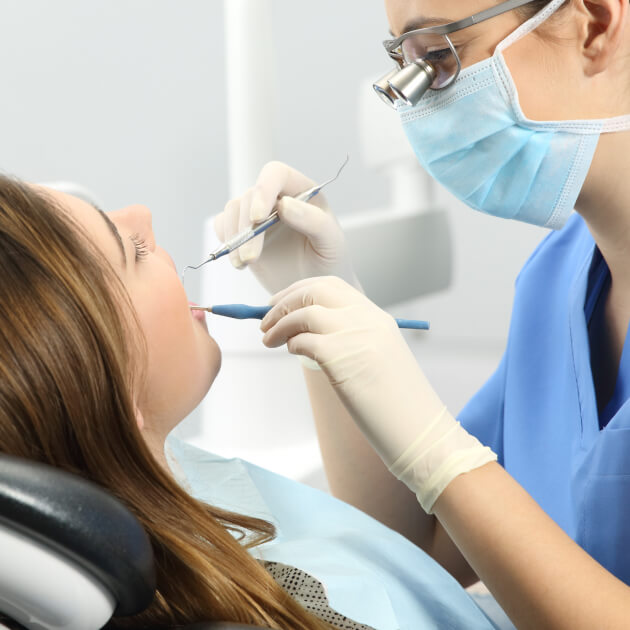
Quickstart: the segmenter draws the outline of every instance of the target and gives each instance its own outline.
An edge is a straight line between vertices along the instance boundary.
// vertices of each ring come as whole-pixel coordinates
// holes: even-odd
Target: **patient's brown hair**
[[[295,603],[246,549],[274,537],[274,527],[268,522],[223,511],[193,499],[160,467],[145,444],[136,423],[132,394],[142,371],[143,344],[125,289],[83,230],[43,190],[0,175],[0,452],[43,462],[80,475],[106,488],[127,506],[145,528],[151,540],[156,561],[158,590],[150,608],[133,618],[114,618],[107,628],[169,628],[182,624],[217,620],[256,624],[284,630],[330,628]]]

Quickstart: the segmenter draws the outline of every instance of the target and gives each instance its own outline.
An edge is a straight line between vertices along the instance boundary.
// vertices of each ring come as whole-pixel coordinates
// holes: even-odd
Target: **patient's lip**
[[[206,316],[206,312],[202,310],[190,310],[192,318],[200,322],[207,330],[207,324],[205,314]],[[189,306],[199,306],[195,303],[189,301]]]

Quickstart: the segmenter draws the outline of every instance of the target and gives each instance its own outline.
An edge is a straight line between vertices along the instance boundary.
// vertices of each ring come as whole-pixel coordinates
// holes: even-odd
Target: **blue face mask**
[[[472,208],[494,216],[514,219],[541,226],[558,229],[563,226],[573,209],[588,172],[601,133],[630,129],[630,115],[607,119],[540,122],[527,119],[520,107],[516,88],[502,54],[504,49],[537,27],[562,5],[562,0],[555,0],[500,43],[492,57],[464,69],[453,85],[442,91],[428,92],[415,107],[397,107],[406,134],[421,165],[449,191]]]

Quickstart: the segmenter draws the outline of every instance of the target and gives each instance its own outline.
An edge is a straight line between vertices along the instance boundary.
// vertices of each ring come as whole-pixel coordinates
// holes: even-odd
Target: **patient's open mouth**
[[[200,322],[207,328],[206,316],[205,311],[199,310],[192,310],[191,308],[190,312],[192,318]],[[193,302],[189,302],[189,306],[199,306]]]

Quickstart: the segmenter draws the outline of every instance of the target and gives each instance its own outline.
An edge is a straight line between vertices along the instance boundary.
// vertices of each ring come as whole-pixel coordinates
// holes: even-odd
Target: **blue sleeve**
[[[503,466],[503,433],[507,351],[506,351],[497,369],[479,391],[475,394],[458,415],[458,419],[466,430],[477,437],[483,444],[489,447],[497,454],[499,462]]]
[[[514,308],[516,308],[516,298],[521,280],[543,250],[547,247],[552,239],[557,239],[557,233],[551,231],[538,245],[531,254],[520,271],[515,282],[515,297],[513,305],[512,321],[509,328],[507,347],[501,361],[496,370],[488,380],[459,413],[458,419],[467,431],[474,435],[485,445],[489,447],[497,454],[499,462],[504,466],[504,418],[507,368],[511,338],[517,332],[513,329],[514,319]]]

